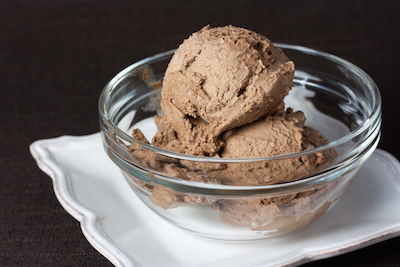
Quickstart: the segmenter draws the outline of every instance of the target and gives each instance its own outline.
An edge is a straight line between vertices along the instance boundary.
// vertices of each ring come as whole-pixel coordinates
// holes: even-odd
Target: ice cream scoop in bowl
[[[147,58],[128,67],[111,80],[102,91],[99,102],[100,126],[105,149],[110,158],[120,169],[130,187],[149,208],[168,222],[191,233],[212,239],[227,241],[255,241],[288,233],[305,227],[329,211],[347,191],[358,169],[372,153],[379,142],[381,121],[381,99],[377,86],[365,72],[347,61],[326,53],[294,45],[276,44],[296,65],[293,81],[293,87],[284,99],[285,109],[275,110],[251,122],[250,126],[236,125],[212,137],[214,146],[207,146],[210,150],[205,155],[182,153],[182,147],[192,152],[203,142],[209,143],[209,136],[198,135],[195,140],[182,145],[183,139],[171,124],[163,118],[164,104],[160,105],[164,74],[175,51],[170,51]],[[202,124],[208,127],[213,122],[204,115],[182,117],[192,123],[189,132]],[[266,150],[270,156],[262,156]],[[211,153],[216,146],[217,152]],[[172,101],[175,107],[180,105]],[[299,149],[293,150],[296,145]]]

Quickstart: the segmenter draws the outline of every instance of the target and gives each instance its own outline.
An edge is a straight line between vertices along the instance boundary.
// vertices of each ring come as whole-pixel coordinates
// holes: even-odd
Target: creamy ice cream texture
[[[267,38],[252,31],[232,26],[220,28],[212,28],[208,26],[191,36],[181,44],[171,60],[164,77],[161,105],[166,119],[173,128],[182,144],[180,152],[196,155],[214,155],[222,148],[223,142],[218,138],[224,131],[250,123],[266,115],[283,109],[284,105],[283,100],[292,86],[292,81],[294,73],[294,63],[287,58],[282,51],[274,46]]]
[[[293,62],[287,58],[281,50],[273,45],[267,38],[252,31],[232,26],[213,28],[207,26],[193,34],[181,44],[170,61],[164,77],[161,96],[162,116],[156,116],[155,121],[158,131],[153,138],[152,145],[166,150],[194,155],[222,158],[248,158],[269,157],[295,153],[321,146],[329,142],[319,131],[304,125],[306,119],[303,112],[284,107],[284,98],[291,88],[295,67]],[[332,150],[310,154],[296,158],[274,161],[239,164],[215,164],[162,158],[153,152],[131,148],[133,157],[150,168],[169,175],[190,181],[236,185],[264,185],[282,183],[300,179],[312,174],[325,167],[336,157],[336,152]],[[251,201],[245,200],[231,200],[215,201],[204,197],[176,192],[167,188],[146,186],[153,193],[150,198],[153,203],[166,209],[183,205],[208,205],[221,213],[221,218],[234,224],[249,226],[253,229],[267,229],[269,224],[282,220],[288,216],[279,214],[280,207],[295,209],[313,204],[314,191],[282,197]],[[140,141],[150,144],[139,130],[135,129],[132,135]],[[332,185],[321,188],[320,195]],[[146,187],[145,183],[135,179],[140,186]],[[306,222],[310,221],[313,215],[308,213]],[[297,218],[288,220],[298,224]]]

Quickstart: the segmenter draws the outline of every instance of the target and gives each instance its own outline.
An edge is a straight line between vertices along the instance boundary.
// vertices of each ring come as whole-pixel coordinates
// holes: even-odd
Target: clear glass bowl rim
[[[374,101],[372,104],[373,108],[366,120],[358,127],[346,135],[325,145],[309,150],[295,153],[271,157],[253,158],[217,158],[202,156],[197,156],[173,152],[158,148],[139,141],[118,128],[108,116],[104,106],[108,97],[120,82],[128,76],[134,69],[164,57],[173,55],[176,49],[171,50],[151,56],[130,65],[117,74],[103,89],[99,97],[98,106],[100,119],[109,127],[113,129],[114,134],[116,134],[121,138],[130,143],[137,143],[143,148],[148,149],[158,154],[177,159],[202,162],[225,163],[237,163],[261,161],[281,160],[295,157],[299,157],[331,149],[349,141],[367,130],[372,125],[380,119],[381,109],[381,96],[378,87],[371,77],[361,69],[355,65],[343,59],[331,54],[302,46],[278,43],[273,44],[282,49],[289,49],[311,55],[320,57],[344,66],[361,77],[367,86]]]

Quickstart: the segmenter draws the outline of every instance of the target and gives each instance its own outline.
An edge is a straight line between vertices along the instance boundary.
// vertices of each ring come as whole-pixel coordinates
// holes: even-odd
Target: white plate
[[[62,206],[75,218],[80,221],[83,234],[93,246],[116,266],[278,266],[285,265],[290,266],[333,256],[358,249],[400,235],[400,164],[393,156],[382,150],[376,150],[368,161],[363,165],[348,192],[338,204],[327,214],[317,221],[301,231],[285,236],[266,240],[258,243],[236,244],[220,243],[193,236],[170,225],[148,210],[128,186],[118,169],[107,156],[103,149],[99,134],[82,137],[73,137],[67,136],[34,142],[29,148],[39,167],[53,179],[55,193]]]

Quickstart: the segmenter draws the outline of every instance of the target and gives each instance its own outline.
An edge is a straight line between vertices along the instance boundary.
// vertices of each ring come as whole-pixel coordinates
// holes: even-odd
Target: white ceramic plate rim
[[[63,136],[55,138],[36,141],[30,145],[30,151],[40,169],[52,178],[55,195],[64,209],[80,222],[82,231],[84,235],[91,245],[116,266],[135,266],[132,262],[103,232],[99,224],[100,218],[97,214],[78,203],[73,196],[69,184],[68,176],[61,166],[59,166],[52,156],[48,149],[49,146],[55,146],[69,142],[81,142],[90,141],[96,138],[100,140],[98,133],[86,136]],[[327,245],[315,247],[309,247],[295,251],[283,258],[258,266],[293,266],[316,260],[327,258],[353,251],[400,235],[400,221],[380,228],[365,234],[357,236],[338,242],[334,242]],[[398,160],[386,151],[377,149],[374,153],[381,157],[388,162],[391,167],[394,176],[400,181],[400,164]]]

